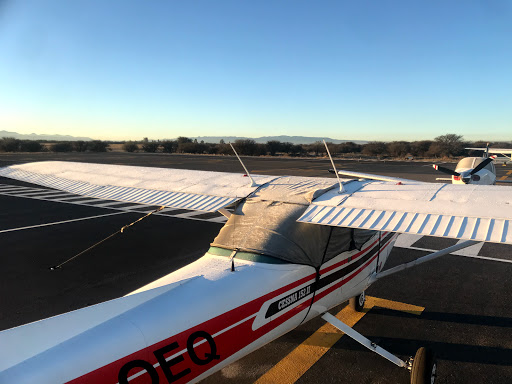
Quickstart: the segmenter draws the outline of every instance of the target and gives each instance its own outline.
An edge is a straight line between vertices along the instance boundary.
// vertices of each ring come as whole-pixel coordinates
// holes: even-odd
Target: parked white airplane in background
[[[496,182],[509,183],[509,180],[497,180],[495,166],[493,162],[497,157],[497,155],[489,156],[489,153],[503,153],[498,151],[505,151],[505,153],[512,153],[512,150],[506,150],[502,149],[492,150],[487,146],[484,148],[464,148],[468,150],[482,150],[485,154],[481,157],[467,157],[460,160],[454,170],[434,164],[433,165],[434,169],[447,174],[451,175],[451,178],[436,178],[436,180],[441,180],[452,181],[453,184],[469,184],[492,185],[496,184]]]
[[[460,160],[454,170],[434,164],[433,165],[434,169],[447,174],[451,175],[451,178],[436,178],[436,180],[441,180],[452,181],[453,184],[469,184],[492,185],[496,183],[496,172],[495,167],[492,161],[496,156],[492,156],[487,158],[481,157],[467,157]]]
[[[363,307],[365,289],[379,279],[482,241],[512,245],[512,187],[475,186],[471,189],[458,185],[445,185],[335,170],[336,174],[350,174],[354,179],[271,176],[66,162],[38,162],[1,168],[0,175],[92,197],[211,212],[220,211],[230,217],[205,255],[195,262],[123,297],[0,332],[0,383],[119,383],[174,383],[197,382],[311,319],[320,316],[358,342],[397,365],[410,371],[412,384],[434,383],[437,367],[433,354],[420,347],[414,358],[405,361],[384,350],[330,314],[328,310],[352,298],[353,308]],[[399,232],[467,240],[448,248],[384,271],[382,271]]]

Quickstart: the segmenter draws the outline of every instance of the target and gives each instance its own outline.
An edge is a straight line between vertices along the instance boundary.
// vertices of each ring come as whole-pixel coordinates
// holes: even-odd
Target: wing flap
[[[368,210],[357,208],[310,206],[298,221],[300,222],[334,226],[386,231],[451,238],[499,243],[512,244],[512,220],[487,218],[479,218],[463,216],[430,214],[421,214],[412,212],[384,211]]]
[[[423,235],[500,243],[512,244],[512,188],[501,186],[471,186],[425,183],[406,185],[380,182],[362,185],[357,191],[340,198],[344,194],[338,194],[334,191],[329,191],[313,202],[297,221],[306,223],[396,232]]]

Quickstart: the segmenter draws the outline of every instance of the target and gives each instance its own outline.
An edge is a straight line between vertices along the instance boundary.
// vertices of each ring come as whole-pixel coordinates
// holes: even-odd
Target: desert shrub
[[[24,141],[20,141],[20,145],[19,147],[20,151],[25,152],[39,152],[43,151],[43,145],[37,141],[29,140],[22,140]]]
[[[92,152],[107,152],[107,151],[109,148],[109,144],[106,142],[98,140],[94,140],[88,143],[87,144],[87,150],[91,151]]]
[[[411,143],[410,148],[410,152],[413,156],[420,157],[425,157],[429,155],[429,151],[433,141],[429,140],[424,140],[420,141],[415,141]]]
[[[387,155],[387,148],[386,143],[377,141],[373,141],[363,145],[362,152],[363,154],[373,156],[378,156]]]
[[[387,144],[387,151],[391,156],[396,157],[405,157],[410,151],[411,147],[409,142],[403,141],[394,141]]]
[[[234,153],[230,145],[229,144],[221,143],[217,145],[217,154],[226,155],[234,155]]]
[[[3,137],[0,141],[0,151],[7,152],[15,152],[19,150],[20,144],[20,140],[10,137]]]
[[[323,142],[317,141],[316,142],[309,144],[304,144],[303,147],[307,153],[314,153],[316,157],[317,156],[325,154],[327,154],[326,151],[325,146]],[[333,144],[329,143],[327,143],[331,145]]]
[[[70,152],[73,150],[73,146],[72,143],[68,142],[57,142],[59,143],[52,144],[50,147],[50,151],[55,152]]]
[[[138,150],[138,146],[135,142],[131,141],[128,141],[124,143],[122,147],[124,151],[132,153],[137,151]]]
[[[257,144],[254,140],[250,139],[240,139],[235,141],[234,146],[238,153],[238,154],[242,155],[253,156],[257,156],[266,154],[266,148],[265,144]]]
[[[83,141],[79,140],[81,141],[76,141],[72,143],[73,149],[74,151],[79,152],[86,152],[88,149],[88,143],[85,141]]]
[[[145,152],[151,153],[155,153],[158,149],[160,145],[158,142],[144,142],[142,145],[142,150]]]
[[[161,143],[162,147],[162,151],[165,153],[173,153],[177,151],[178,147],[178,141],[172,140],[166,140]]]
[[[206,152],[207,150],[207,145],[203,143],[197,143],[197,141],[195,142],[189,142],[178,144],[179,152],[184,153],[201,154]]]

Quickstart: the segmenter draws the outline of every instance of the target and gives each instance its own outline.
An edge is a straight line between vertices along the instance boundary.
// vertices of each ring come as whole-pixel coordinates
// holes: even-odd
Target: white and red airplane
[[[320,316],[362,344],[400,367],[411,370],[411,383],[434,383],[437,363],[430,351],[420,347],[414,358],[404,361],[379,347],[329,313],[329,309],[352,298],[354,309],[364,307],[364,292],[373,282],[396,272],[482,241],[512,244],[512,187],[445,185],[341,171],[335,174],[349,174],[354,179],[262,176],[227,173],[66,162],[38,162],[0,168],[0,175],[92,197],[211,212],[220,211],[230,217],[205,255],[195,262],[123,297],[0,332],[0,383],[103,383],[116,384],[197,382],[316,316]],[[406,233],[462,239],[466,241],[400,266],[383,270],[398,233]]]
[[[436,178],[436,180],[443,180],[450,181],[454,184],[468,184],[491,185],[498,183],[509,183],[509,180],[498,180],[496,176],[496,170],[493,160],[497,159],[497,155],[489,156],[489,153],[505,153],[512,153],[512,150],[499,149],[491,150],[488,145],[484,148],[464,148],[468,150],[480,150],[484,152],[483,157],[467,157],[460,160],[454,170],[434,164],[433,163],[433,168],[441,172],[451,175],[451,178]]]

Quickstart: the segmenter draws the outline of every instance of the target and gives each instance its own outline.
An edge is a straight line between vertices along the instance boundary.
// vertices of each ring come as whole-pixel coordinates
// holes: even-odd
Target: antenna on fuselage
[[[231,142],[229,143],[234,152],[241,164],[245,171],[247,176],[250,178],[251,183],[250,187],[255,187],[259,185],[254,181],[249,172],[242,161],[235,149]]]
[[[339,194],[344,193],[343,183],[341,181],[339,177],[339,175],[332,158],[326,142],[323,139],[323,142],[327,151],[327,153],[329,157],[335,173],[337,177],[339,183],[340,189],[338,192]]]

